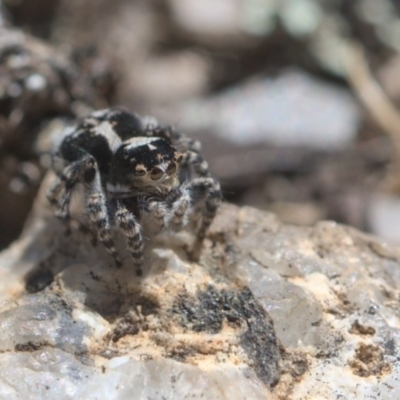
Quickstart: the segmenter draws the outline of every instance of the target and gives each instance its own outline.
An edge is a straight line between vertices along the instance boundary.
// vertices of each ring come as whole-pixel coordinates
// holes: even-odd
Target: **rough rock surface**
[[[254,209],[223,205],[210,231],[200,263],[189,262],[185,251],[192,238],[187,234],[164,236],[147,244],[145,277],[138,278],[128,264],[117,270],[100,245],[95,245],[88,234],[73,228],[69,235],[53,215],[44,199],[45,182],[21,239],[0,255],[0,399],[146,399],[150,398],[255,399],[338,399],[395,399],[400,389],[399,337],[400,251],[352,229],[329,222],[320,222],[310,229],[283,225],[274,215]],[[46,286],[41,292],[26,293],[24,276],[42,271],[41,280],[28,287],[32,291]]]

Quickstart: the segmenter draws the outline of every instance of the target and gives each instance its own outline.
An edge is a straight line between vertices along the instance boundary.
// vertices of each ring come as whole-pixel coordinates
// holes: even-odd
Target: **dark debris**
[[[39,343],[28,341],[30,342],[24,343],[20,343],[15,345],[15,351],[20,352],[32,352],[36,351],[45,346],[49,344],[40,342]]]
[[[244,331],[240,338],[240,343],[252,363],[257,376],[266,384],[272,386],[278,382],[280,374],[279,367],[280,353],[272,319],[255,299],[249,288],[236,291],[219,290],[215,287],[210,285],[203,291],[199,291],[196,297],[192,297],[185,293],[180,296],[172,310],[173,314],[178,315],[182,326],[196,332],[206,332],[212,334],[218,334],[222,329],[224,319],[231,325],[242,327]]]

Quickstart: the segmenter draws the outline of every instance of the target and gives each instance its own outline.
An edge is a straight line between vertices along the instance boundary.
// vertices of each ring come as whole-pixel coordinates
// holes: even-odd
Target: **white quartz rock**
[[[233,366],[216,368],[210,371],[203,371],[194,366],[184,364],[168,359],[143,362],[132,359],[126,356],[113,358],[101,367],[90,365],[85,365],[85,358],[80,359],[62,350],[45,347],[32,353],[0,354],[0,398],[5,399],[59,400],[72,399],[98,400],[103,399],[112,400],[151,399],[182,399],[186,398],[201,399],[265,399],[265,392],[262,386],[243,376],[242,372]]]

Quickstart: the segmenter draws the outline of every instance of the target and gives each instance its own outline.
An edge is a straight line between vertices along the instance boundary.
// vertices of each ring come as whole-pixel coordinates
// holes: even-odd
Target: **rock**
[[[52,177],[48,176],[37,199],[33,213],[21,238],[0,255],[0,346],[0,397],[14,399],[92,398],[101,399],[185,398],[222,399],[296,399],[313,398],[336,399],[338,394],[348,399],[394,399],[399,390],[399,322],[400,250],[350,228],[326,221],[309,228],[284,225],[274,215],[251,208],[223,204],[211,228],[199,263],[189,262],[185,250],[193,239],[188,232],[172,236],[164,235],[146,244],[146,272],[142,278],[136,277],[128,262],[118,271],[101,246],[93,244],[89,233],[73,228],[69,235],[54,217],[44,198],[45,189]],[[31,294],[26,292],[24,280],[27,273],[29,278]],[[118,250],[124,254],[122,237]]]
[[[1,146],[5,146],[8,142],[13,141],[22,147],[19,153],[28,152],[27,145],[23,146],[17,141],[22,141],[21,136],[30,144],[35,140],[32,132],[38,129],[44,118],[56,115],[66,116],[79,114],[79,109],[83,109],[84,114],[91,107],[101,108],[107,105],[112,91],[113,77],[109,65],[103,60],[93,54],[86,54],[77,50],[75,54],[71,55],[57,51],[46,43],[26,34],[21,31],[0,26],[0,132]]]
[[[376,193],[371,199],[368,206],[368,222],[371,231],[386,241],[393,244],[400,244],[400,230],[396,220],[400,214],[400,199],[395,195],[387,193]]]
[[[171,8],[172,14],[178,24],[188,32],[200,36],[204,41],[204,37],[211,39],[217,43],[228,38],[233,41],[234,39],[238,40],[241,36],[244,16],[243,9],[241,2],[236,0],[234,1],[224,0],[220,1],[216,4],[210,0],[201,2],[197,2],[193,0],[186,1],[178,0],[170,0],[169,4]]]
[[[185,103],[175,111],[186,131],[203,131],[215,132],[222,138],[233,143],[241,145],[261,144],[265,143],[283,146],[301,146],[322,150],[343,149],[352,144],[357,134],[360,121],[360,111],[355,100],[348,91],[333,85],[320,82],[300,70],[287,70],[276,78],[256,79],[227,90],[223,93],[207,99],[194,100]]]
[[[56,17],[53,21],[53,41],[62,46],[76,46],[76,42],[83,46],[98,48],[100,53],[118,68],[118,99],[114,100],[117,104],[123,104],[143,113],[148,113],[153,107],[182,101],[199,96],[208,89],[211,72],[210,57],[203,52],[197,51],[194,45],[185,45],[186,48],[167,49],[169,45],[168,32],[172,28],[169,13],[163,13],[151,2],[129,2],[122,0],[115,0],[112,4],[106,0],[91,0],[91,4],[77,0],[70,1],[62,1]],[[160,50],[160,43],[164,43],[162,52]],[[108,35],[103,35],[106,29]]]

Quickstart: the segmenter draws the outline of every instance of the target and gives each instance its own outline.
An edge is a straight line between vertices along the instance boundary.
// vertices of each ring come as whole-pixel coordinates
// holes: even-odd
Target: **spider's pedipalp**
[[[168,207],[165,202],[155,201],[149,201],[146,206],[145,210],[146,211],[142,210],[142,214],[144,218],[146,218],[147,225],[149,230],[152,235],[156,235],[160,233],[166,229],[168,221],[167,222],[168,211]]]
[[[179,196],[173,203],[171,207],[169,222],[172,231],[178,231],[185,227],[188,223],[188,216],[190,209],[190,202],[191,204],[190,193],[184,188],[179,191],[180,192]]]

